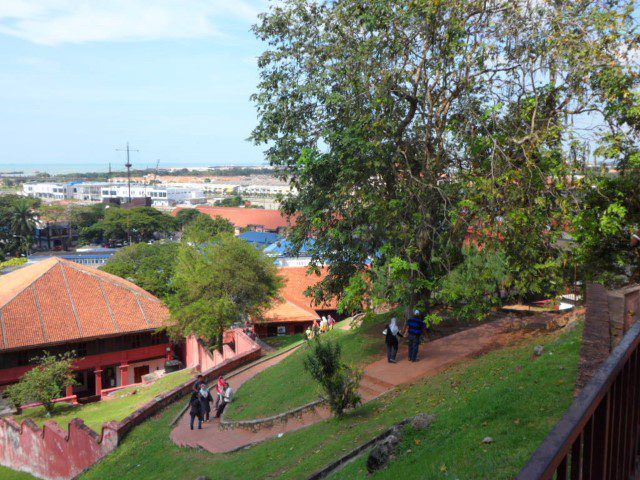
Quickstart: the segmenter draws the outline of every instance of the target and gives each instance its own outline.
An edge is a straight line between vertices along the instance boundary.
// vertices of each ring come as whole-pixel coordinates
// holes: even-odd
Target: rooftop
[[[279,274],[284,278],[285,284],[280,293],[283,298],[283,301],[275,303],[272,308],[264,314],[265,322],[288,322],[311,321],[320,317],[315,310],[336,310],[338,301],[334,300],[318,305],[314,304],[313,300],[304,294],[307,289],[316,285],[326,277],[327,273],[327,268],[323,269],[320,275],[312,274],[308,274],[308,267],[284,267],[279,269]]]
[[[160,300],[134,284],[119,277],[57,257],[53,257],[24,267],[0,277],[0,351],[29,348],[151,330],[160,327],[169,319],[169,311]]]
[[[280,228],[288,227],[290,224],[289,220],[278,210],[272,210],[251,208],[227,207],[197,206],[197,210],[212,217],[220,216],[230,221],[236,228],[245,228],[251,226],[260,226],[268,230],[276,230]],[[173,211],[174,216],[181,209],[177,209]]]

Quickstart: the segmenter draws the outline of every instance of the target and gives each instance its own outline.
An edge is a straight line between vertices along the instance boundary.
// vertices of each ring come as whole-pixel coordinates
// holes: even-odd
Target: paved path
[[[386,357],[370,364],[365,368],[360,390],[363,400],[366,402],[399,385],[436,375],[451,366],[462,362],[492,350],[506,346],[525,335],[522,329],[513,330],[513,318],[505,318],[444,337],[422,345],[418,363],[411,365],[407,359],[407,345],[401,345],[396,364],[388,364]],[[291,418],[284,424],[279,422],[269,428],[262,428],[254,432],[240,428],[229,430],[220,430],[218,421],[214,419],[209,423],[205,423],[202,430],[189,430],[189,414],[183,416],[171,435],[172,440],[180,446],[201,447],[213,453],[229,452],[257,442],[307,426],[329,417],[329,411],[323,407],[315,411],[305,413],[299,418]],[[293,351],[250,368],[230,380],[232,387],[236,390],[246,381],[264,369],[277,363],[293,352]],[[381,336],[381,354],[385,344]]]

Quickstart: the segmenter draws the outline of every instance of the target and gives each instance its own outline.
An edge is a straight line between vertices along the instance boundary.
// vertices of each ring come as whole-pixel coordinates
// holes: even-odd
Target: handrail
[[[593,462],[588,455],[598,456],[597,468],[602,455],[604,462],[603,471],[607,463],[607,455],[613,455],[609,444],[604,445],[606,451],[602,452],[584,448],[585,442],[592,441],[592,434],[599,434],[605,444],[611,437],[610,427],[615,427],[611,411],[618,408],[616,420],[620,419],[623,406],[632,411],[636,407],[628,400],[631,395],[636,403],[639,399],[638,380],[631,375],[637,376],[639,363],[638,348],[640,344],[640,322],[636,322],[625,335],[620,343],[600,367],[538,449],[534,453],[516,479],[521,480],[550,480],[559,468],[565,471],[556,478],[569,478],[563,476],[569,471],[569,467],[583,471],[578,462],[587,459],[591,468]],[[637,444],[637,427],[629,435],[629,446]],[[612,387],[620,379],[622,384],[617,388],[617,395],[612,395]],[[635,458],[631,459],[629,451],[628,463],[635,462]],[[600,477],[586,477],[602,479],[610,478],[604,475]],[[596,411],[601,408],[597,419],[594,418]],[[579,478],[576,470],[571,478]],[[634,362],[628,362],[635,352]],[[620,376],[626,366],[625,375]],[[569,455],[578,457],[569,459]],[[622,442],[623,449],[627,443]],[[590,421],[590,428],[586,429]]]

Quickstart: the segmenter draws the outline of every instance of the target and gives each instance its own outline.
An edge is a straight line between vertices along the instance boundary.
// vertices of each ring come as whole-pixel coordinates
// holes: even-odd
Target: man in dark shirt
[[[409,355],[409,361],[413,362],[417,361],[420,339],[426,328],[426,324],[422,318],[419,310],[415,310],[414,315],[407,320],[406,327],[406,332],[408,335]]]
[[[198,374],[197,379],[193,386],[193,390],[197,393],[198,393],[202,385],[205,384],[203,375],[199,375]]]

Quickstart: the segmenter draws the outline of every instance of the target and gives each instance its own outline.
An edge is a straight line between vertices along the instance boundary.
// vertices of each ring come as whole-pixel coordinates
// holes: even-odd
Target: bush
[[[311,351],[304,361],[305,368],[322,387],[326,395],[330,408],[336,415],[341,416],[346,409],[355,407],[361,403],[361,398],[357,391],[363,372],[352,368],[341,362],[341,347],[339,343],[330,341],[323,341],[317,336],[311,343]]]
[[[60,355],[51,355],[45,351],[43,355],[37,359],[37,365],[23,376],[19,382],[8,387],[6,393],[16,406],[22,405],[32,402],[41,402],[49,415],[54,408],[53,400],[61,396],[67,387],[76,384],[73,374],[72,366],[76,356],[70,352]]]

